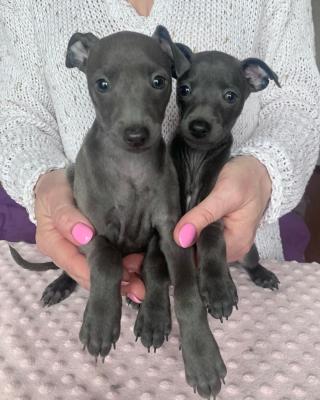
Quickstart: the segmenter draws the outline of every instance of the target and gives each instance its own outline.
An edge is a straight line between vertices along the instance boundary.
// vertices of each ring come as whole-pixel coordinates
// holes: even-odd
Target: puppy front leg
[[[222,320],[223,317],[228,318],[232,312],[233,306],[237,306],[238,300],[236,287],[232,279],[226,257],[226,247],[223,232],[223,227],[222,222],[218,221],[206,227],[201,233],[197,243],[197,255],[200,269],[199,272],[199,281],[200,293],[207,308],[209,313],[215,318]]]
[[[171,330],[171,314],[169,294],[169,276],[165,259],[163,254],[160,249],[159,239],[158,234],[154,235],[149,244],[143,261],[142,272],[143,279],[146,291],[144,300],[140,307],[134,328],[134,332],[137,338],[141,337],[142,344],[149,349],[153,347],[155,351],[163,344],[165,337],[168,341],[168,336]]]
[[[223,380],[226,374],[226,368],[220,354],[219,348],[210,330],[208,322],[206,309],[201,299],[198,288],[196,277],[196,270],[193,261],[192,249],[182,249],[175,244],[172,237],[173,227],[171,230],[163,229],[160,234],[161,239],[160,244],[167,261],[170,277],[174,287],[174,299],[175,311],[179,325],[180,330],[182,354],[185,366],[186,379],[189,385],[193,387],[202,397],[209,398],[211,395],[216,396],[219,392],[221,388],[221,380]]]
[[[115,344],[119,337],[120,332],[121,307],[122,303],[120,289],[122,270],[122,260],[120,251],[113,246],[107,239],[101,236],[96,236],[85,249],[89,265],[91,269],[90,276],[90,293],[84,314],[82,326],[80,332],[80,340],[92,355],[97,358],[100,355],[103,359],[109,353],[111,346]]]

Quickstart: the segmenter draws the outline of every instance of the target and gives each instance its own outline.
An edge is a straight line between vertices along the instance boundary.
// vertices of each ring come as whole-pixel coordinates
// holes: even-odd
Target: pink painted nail
[[[181,246],[181,247],[186,248],[191,246],[195,241],[197,233],[194,225],[190,223],[186,224],[181,228],[181,229],[179,233],[179,242]]]
[[[142,303],[142,300],[141,300],[133,294],[132,293],[128,293],[127,296],[128,298],[134,302],[139,304]]]
[[[89,243],[93,236],[93,232],[91,228],[86,225],[82,223],[77,223],[72,229],[72,235],[73,237],[79,244],[84,245],[88,243]]]

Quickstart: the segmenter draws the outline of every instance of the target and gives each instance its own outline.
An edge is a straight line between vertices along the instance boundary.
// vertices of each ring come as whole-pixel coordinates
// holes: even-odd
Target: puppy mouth
[[[125,149],[126,151],[136,153],[141,153],[149,150],[157,144],[158,142],[157,140],[149,138],[148,140],[147,140],[142,143],[130,143],[125,141],[124,143]]]
[[[209,141],[208,138],[194,138],[190,135],[186,136],[184,136],[184,139],[188,146],[195,149],[207,149],[210,147],[212,147],[212,142]]]
[[[208,134],[204,136],[200,137],[194,137],[188,128],[187,130],[182,129],[179,133],[188,146],[194,149],[205,150],[213,149],[217,149],[224,146],[227,140],[229,140],[228,135],[226,137],[223,133],[223,129],[219,129],[219,134],[215,134],[213,138],[213,132],[208,132]]]
[[[147,144],[149,145],[143,144],[145,145],[137,144],[127,144],[126,149],[127,151],[132,152],[138,153],[143,152],[149,150],[152,146],[152,144]]]

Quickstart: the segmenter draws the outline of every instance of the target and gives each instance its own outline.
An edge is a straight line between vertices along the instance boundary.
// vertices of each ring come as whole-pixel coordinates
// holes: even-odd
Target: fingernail
[[[89,243],[93,236],[93,232],[91,228],[86,225],[82,223],[77,223],[72,229],[72,235],[75,240],[80,244],[84,245],[88,243]]]
[[[130,282],[128,281],[122,280],[121,282],[121,286],[125,286],[129,285]]]
[[[128,293],[127,296],[128,298],[134,302],[139,304],[142,303],[142,300],[141,300],[133,294],[132,293]]]
[[[181,228],[181,229],[179,233],[179,242],[181,246],[181,247],[186,248],[191,246],[195,241],[197,233],[194,225],[190,223],[186,224]]]

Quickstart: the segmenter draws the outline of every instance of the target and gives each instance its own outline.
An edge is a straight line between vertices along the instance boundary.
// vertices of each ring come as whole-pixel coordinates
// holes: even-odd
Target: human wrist
[[[260,160],[253,156],[242,156],[248,158],[253,165],[254,165],[254,169],[265,193],[270,197],[272,188],[272,182],[267,169],[266,167]]]
[[[65,168],[61,168],[61,169],[52,170],[40,175],[35,185],[34,189],[35,197],[39,194],[44,192],[48,192],[49,190],[54,188],[58,182],[66,182]]]
[[[242,170],[242,174],[245,171],[244,179],[241,185],[243,185],[242,189],[252,193],[256,197],[257,194],[260,199],[261,206],[264,212],[271,197],[272,189],[272,182],[270,176],[266,167],[259,159],[253,156],[249,155],[240,155],[231,159],[231,162],[237,162],[237,169]]]

